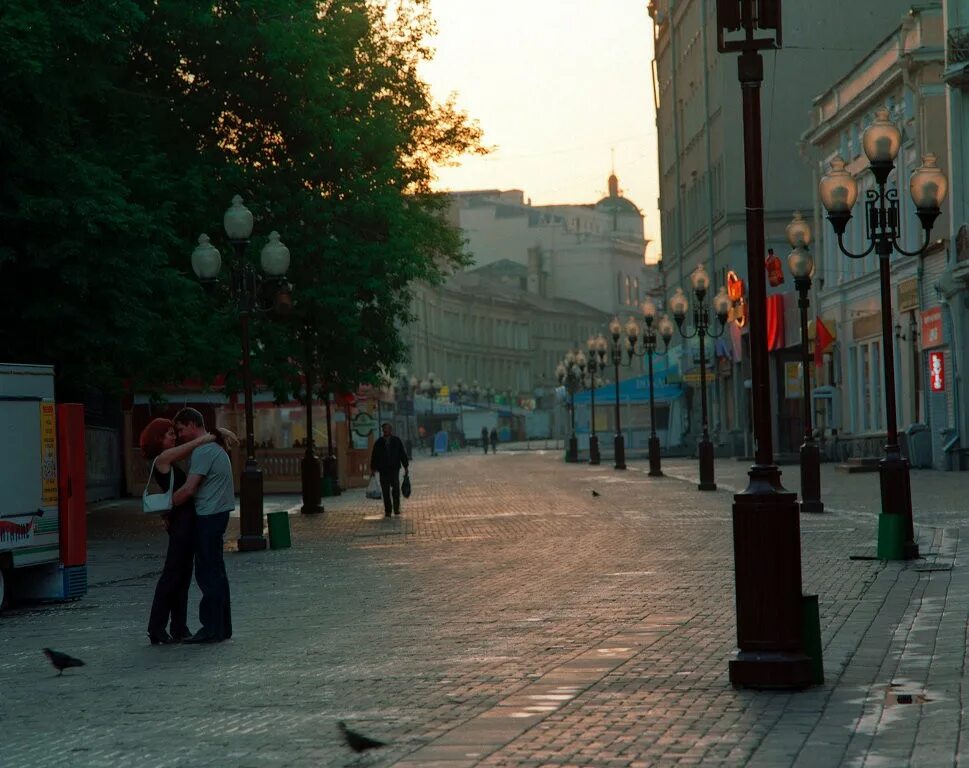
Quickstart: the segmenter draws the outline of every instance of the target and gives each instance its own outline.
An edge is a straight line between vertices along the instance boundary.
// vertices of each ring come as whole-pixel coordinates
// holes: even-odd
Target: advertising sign
[[[55,403],[43,402],[40,406],[41,472],[42,490],[42,506],[56,506],[58,501],[56,445]]]
[[[943,344],[942,323],[942,312],[941,307],[937,307],[926,310],[921,313],[921,345],[923,349],[933,348]]]
[[[930,390],[933,392],[941,392],[945,391],[945,381],[944,356],[942,352],[929,352],[929,374]]]

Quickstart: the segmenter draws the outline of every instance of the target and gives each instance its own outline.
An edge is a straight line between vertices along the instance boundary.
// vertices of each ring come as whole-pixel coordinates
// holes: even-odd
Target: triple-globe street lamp
[[[582,377],[580,371],[580,361],[583,369],[585,365],[585,355],[580,351],[569,351],[556,368],[556,375],[559,382],[565,389],[569,396],[568,406],[570,414],[570,434],[564,461],[572,463],[578,461],[578,444],[575,429],[575,406],[574,399],[575,393],[582,387]]]
[[[590,336],[587,341],[589,380],[588,384],[591,401],[589,450],[590,454],[589,463],[593,465],[599,465],[601,461],[598,437],[596,433],[595,412],[595,392],[600,383],[600,376],[605,371],[608,346],[606,339],[600,333],[597,337]]]
[[[223,225],[234,254],[228,281],[229,294],[235,305],[240,321],[246,429],[246,462],[240,480],[240,526],[239,551],[265,550],[267,543],[263,531],[263,476],[255,457],[254,422],[250,350],[249,321],[253,313],[274,310],[282,313],[291,306],[291,287],[286,279],[291,254],[274,230],[261,252],[262,275],[245,257],[253,228],[253,214],[244,206],[241,196],[235,195],[223,218]],[[191,257],[193,270],[204,287],[211,292],[215,289],[222,262],[220,253],[210,242],[207,235],[201,234]]]
[[[437,380],[434,373],[429,372],[426,378],[419,384],[419,391],[429,399],[430,407],[430,424],[433,430],[434,402],[438,394],[444,386],[443,383]],[[437,456],[435,445],[435,433],[429,431],[431,440],[431,456]]]
[[[408,457],[412,459],[411,417],[414,411],[413,395],[418,383],[417,378],[413,376],[408,376],[406,369],[401,369],[393,385],[394,395],[397,412],[404,415],[405,435],[405,446]]]
[[[698,445],[699,465],[700,475],[698,489],[702,491],[716,490],[714,471],[714,450],[709,436],[707,403],[705,337],[716,338],[723,334],[730,306],[730,301],[723,286],[713,298],[712,304],[719,323],[719,332],[711,331],[709,324],[709,310],[705,300],[710,284],[710,278],[701,263],[692,274],[691,281],[696,302],[693,308],[693,320],[694,328],[692,332],[684,331],[684,324],[689,305],[689,301],[681,288],[677,288],[670,302],[670,307],[680,334],[686,339],[697,337],[699,341],[700,363],[700,381],[702,432]]]
[[[798,305],[800,313],[800,326],[802,349],[802,389],[804,429],[804,439],[800,449],[801,511],[807,513],[820,513],[824,511],[823,504],[820,498],[820,450],[814,439],[814,432],[811,401],[810,376],[811,360],[808,341],[808,321],[809,295],[814,271],[814,261],[808,249],[812,236],[810,228],[799,212],[795,212],[793,220],[786,228],[787,239],[793,250],[788,257],[788,263],[798,295]]]
[[[861,253],[854,253],[845,247],[844,236],[858,193],[858,183],[840,156],[832,160],[829,172],[821,179],[819,187],[820,197],[836,235],[840,251],[850,258],[863,258],[873,251],[879,258],[882,340],[887,440],[879,467],[882,510],[879,517],[878,556],[882,559],[912,559],[918,557],[918,547],[915,543],[908,460],[902,457],[898,438],[895,388],[890,259],[894,251],[906,256],[922,256],[930,243],[931,230],[947,191],[948,181],[944,173],[937,167],[935,154],[923,154],[922,165],[911,174],[909,188],[924,234],[922,246],[911,252],[900,247],[898,187],[886,188],[901,144],[901,132],[891,120],[887,108],[876,109],[876,118],[864,131],[862,144],[878,189],[866,191],[865,212],[865,233],[870,246]]]
[[[668,352],[669,344],[674,332],[673,324],[665,314],[656,322],[657,308],[652,299],[647,299],[641,304],[644,322],[641,336],[642,342],[641,347],[637,349],[637,341],[640,336],[640,329],[632,319],[626,325],[628,343],[627,350],[630,355],[646,356],[648,361],[649,400],[650,408],[650,437],[648,442],[649,462],[649,476],[662,477],[659,439],[656,432],[656,424],[653,359],[655,355],[665,356]],[[664,345],[662,353],[657,351],[657,329]]]
[[[614,317],[609,324],[609,331],[612,338],[611,353],[611,361],[615,370],[615,395],[614,414],[616,425],[616,431],[614,437],[614,470],[625,470],[625,443],[621,427],[620,394],[620,365],[631,366],[631,356],[628,362],[623,363],[623,344],[622,337],[623,327],[618,318]]]

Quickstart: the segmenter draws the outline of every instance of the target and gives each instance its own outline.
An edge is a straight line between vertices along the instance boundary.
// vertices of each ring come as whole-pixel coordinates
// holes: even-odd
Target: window
[[[882,410],[882,370],[880,340],[874,339],[856,344],[849,352],[849,375],[848,390],[851,394],[851,408],[852,414],[851,425],[852,431],[861,433],[878,432],[884,429],[884,416]]]
[[[631,283],[630,279],[627,275],[624,279],[624,303],[628,306],[631,302]]]

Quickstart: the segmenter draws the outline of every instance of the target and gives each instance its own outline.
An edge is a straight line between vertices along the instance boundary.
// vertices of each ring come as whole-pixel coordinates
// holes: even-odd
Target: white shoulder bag
[[[148,479],[143,494],[143,512],[147,514],[159,514],[167,512],[172,509],[172,502],[174,482],[174,471],[170,469],[171,476],[169,482],[167,491],[161,493],[149,494],[148,489],[153,479],[154,474],[155,460],[153,460]]]

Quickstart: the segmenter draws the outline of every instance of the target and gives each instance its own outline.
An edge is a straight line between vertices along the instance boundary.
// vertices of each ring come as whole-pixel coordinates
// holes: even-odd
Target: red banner
[[[784,348],[785,344],[784,311],[784,298],[782,294],[776,294],[767,297],[767,344],[768,350],[775,350]]]
[[[823,354],[834,341],[834,337],[828,330],[821,318],[816,318],[816,328],[814,358],[814,365],[819,368],[823,363]]]

